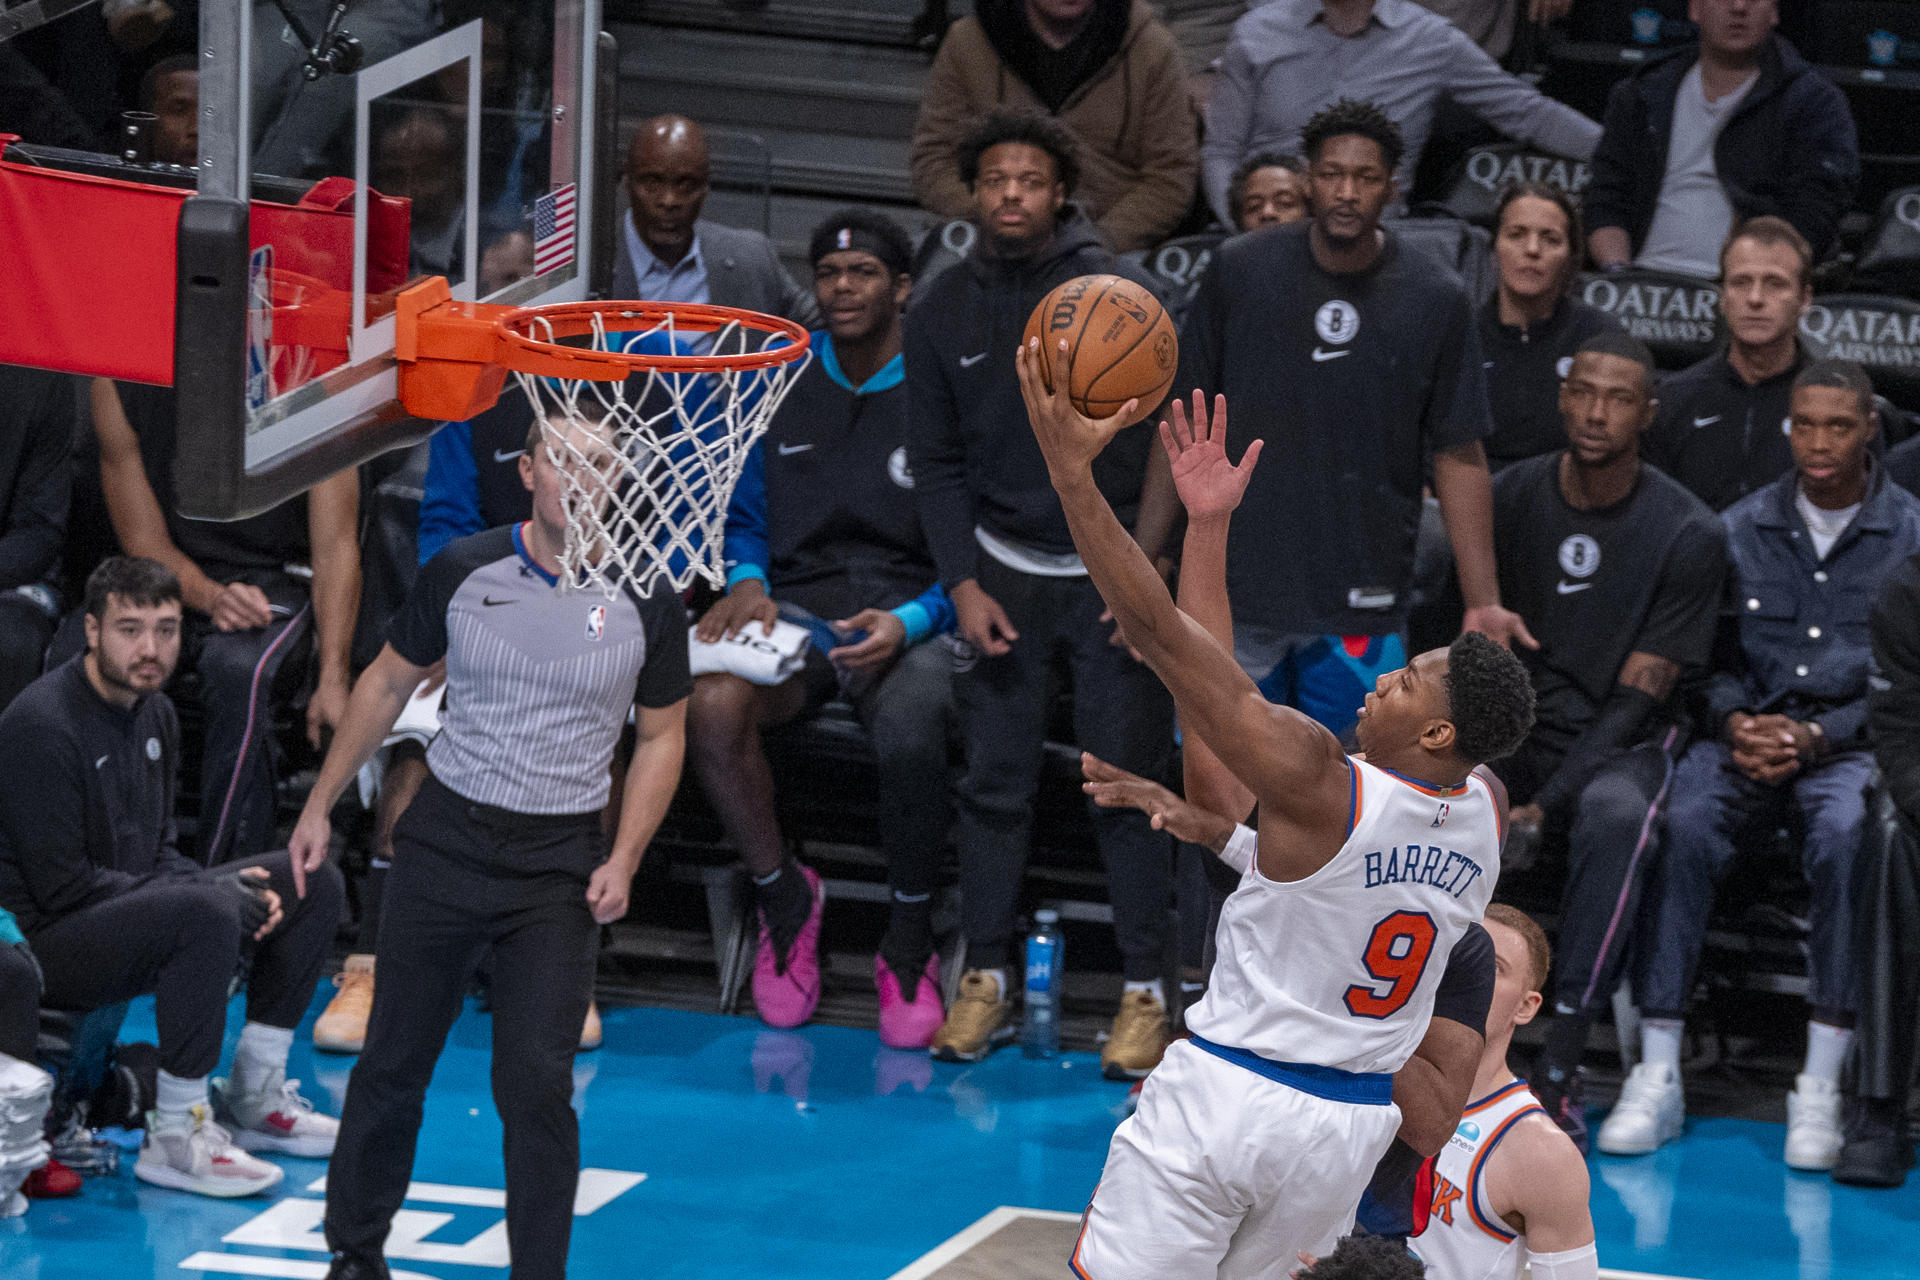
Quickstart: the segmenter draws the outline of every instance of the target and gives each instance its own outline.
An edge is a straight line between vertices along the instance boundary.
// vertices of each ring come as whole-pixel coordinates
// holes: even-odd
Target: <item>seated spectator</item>
[[[819,877],[787,853],[774,811],[774,779],[760,741],[761,731],[807,714],[838,695],[849,700],[874,739],[880,774],[878,820],[892,896],[891,920],[874,961],[882,1042],[896,1048],[925,1049],[943,1019],[931,918],[933,888],[945,842],[953,649],[941,640],[953,617],[921,528],[905,453],[908,421],[900,313],[910,291],[911,240],[885,216],[849,209],[829,217],[811,236],[815,294],[828,327],[814,336],[816,356],[755,447],[729,507],[725,543],[729,590],[699,621],[697,637],[709,644],[782,617],[815,633],[802,670],[778,685],[760,686],[727,672],[697,676],[689,709],[689,761],[754,881],[761,928],[752,989],[762,1018],[775,1027],[797,1026],[811,1016],[821,991],[816,942],[822,907]]]
[[[43,1003],[54,1009],[86,1011],[149,994],[155,995],[160,1061],[155,1109],[135,1172],[143,1182],[216,1196],[253,1194],[279,1183],[284,1172],[249,1151],[323,1158],[331,1153],[338,1124],[316,1113],[284,1073],[293,1035],[313,996],[344,902],[344,880],[331,863],[307,875],[304,895],[296,892],[290,856],[283,850],[208,871],[178,851],[172,814],[180,735],[173,705],[161,690],[177,663],[182,637],[182,588],[173,574],[155,560],[113,556],[90,575],[85,606],[86,651],[39,678],[0,718],[0,740],[36,744],[14,761],[9,786],[0,790],[0,905],[16,916],[44,973]],[[250,960],[245,1023],[228,1080],[208,1080],[220,1057],[231,980],[243,960]]]
[[[1796,377],[1792,401],[1793,471],[1725,513],[1731,565],[1729,606],[1706,708],[1718,736],[1690,747],[1673,776],[1664,854],[1638,930],[1635,988],[1643,1015],[1642,1055],[1598,1137],[1599,1149],[1616,1155],[1649,1153],[1680,1133],[1685,1109],[1679,1065],[1684,1016],[1717,887],[1751,849],[1791,818],[1804,828],[1803,865],[1812,893],[1808,963],[1810,1018],[1806,1061],[1789,1097],[1785,1163],[1803,1171],[1831,1168],[1841,1145],[1838,1080],[1850,1041],[1856,1002],[1852,881],[1874,762],[1866,741],[1870,656],[1866,622],[1871,601],[1920,545],[1920,501],[1886,480],[1868,447],[1878,428],[1868,377],[1851,362],[1821,360]]]
[[[1224,224],[1233,222],[1226,192],[1231,172],[1247,155],[1262,149],[1300,150],[1302,130],[1313,116],[1342,97],[1375,103],[1400,127],[1405,149],[1393,173],[1400,194],[1409,191],[1441,97],[1450,97],[1505,135],[1578,160],[1588,158],[1600,136],[1599,126],[1571,108],[1547,98],[1508,73],[1447,20],[1407,0],[1274,0],[1256,7],[1237,23],[1208,104],[1202,160],[1204,192],[1215,214]]]
[[[1508,186],[1497,205],[1493,251],[1498,272],[1497,288],[1479,308],[1478,317],[1494,431],[1485,443],[1490,468],[1497,470],[1511,463],[1562,448],[1568,439],[1560,404],[1561,386],[1576,353],[1589,338],[1619,325],[1605,313],[1570,295],[1580,264],[1580,215],[1570,196],[1560,187],[1530,182]]]
[[[995,111],[1054,115],[1074,141],[1082,172],[1078,200],[1110,249],[1124,253],[1154,246],[1175,229],[1192,205],[1198,162],[1198,131],[1178,46],[1147,0],[978,0],[972,16],[959,19],[946,33],[926,83],[913,137],[912,172],[915,195],[924,208],[949,219],[969,216],[974,210],[973,195],[957,176],[956,155],[981,118]]]
[[[97,132],[59,89],[50,82],[37,66],[20,52],[12,41],[0,41],[0,132],[12,133],[31,143],[91,151],[99,147]]]
[[[160,60],[147,70],[140,83],[139,109],[154,114],[153,159],[157,162],[191,167],[198,163],[199,75],[197,54],[189,53],[174,54]]]
[[[1059,122],[1040,116],[991,116],[958,151],[959,178],[973,191],[983,246],[916,297],[906,325],[906,369],[911,408],[908,450],[922,526],[964,637],[979,656],[953,678],[966,752],[955,822],[968,967],[931,1052],[945,1061],[978,1061],[1016,1033],[1013,1001],[1014,935],[1056,668],[1065,668],[1072,687],[1075,741],[1131,773],[1159,777],[1171,747],[1171,697],[1157,678],[1117,643],[1102,601],[1081,563],[1025,413],[1006,337],[1020,333],[1032,309],[1061,282],[1090,273],[1117,273],[1151,289],[1146,273],[1104,249],[1089,219],[1069,202],[1078,168],[1072,141]],[[1142,814],[1100,810],[1091,815],[1106,873],[1125,985],[1102,1066],[1114,1078],[1142,1078],[1159,1060],[1170,1034],[1163,966],[1170,891],[1170,843]],[[1137,516],[1152,436],[1138,430],[1121,436],[1100,458],[1095,477],[1127,520]]]
[[[1920,916],[1920,555],[1899,566],[1872,609],[1869,622],[1874,658],[1868,696],[1868,732],[1884,792],[1870,815],[1856,878],[1857,938],[1866,951],[1860,958],[1860,1003],[1854,1047],[1854,1104],[1831,1176],[1836,1182],[1889,1189],[1901,1185],[1915,1162],[1907,1106],[1916,1064],[1916,1030],[1920,1030],[1920,939],[1913,925]]]
[[[1626,265],[1711,277],[1730,229],[1763,214],[1785,219],[1806,239],[1816,259],[1829,249],[1858,184],[1860,168],[1855,127],[1842,91],[1773,31],[1779,18],[1775,0],[1692,0],[1700,41],[1648,62],[1612,88],[1585,198],[1591,256],[1603,270]]]
[[[452,105],[420,105],[385,119],[377,119],[372,143],[371,186],[384,195],[410,200],[408,278],[439,275],[458,282],[466,274],[465,141]]]
[[[627,153],[625,178],[631,209],[623,220],[610,291],[615,299],[724,305],[778,315],[814,328],[820,321],[813,295],[797,286],[780,263],[771,243],[758,231],[722,226],[699,217],[710,187],[710,159],[704,132],[691,120],[669,114],[643,122]]]
[[[1236,168],[1229,183],[1228,203],[1234,219],[1232,226],[1242,234],[1267,226],[1292,224],[1309,218],[1306,165],[1296,156],[1264,151],[1250,156]]]
[[[1668,776],[1681,750],[1684,715],[1674,695],[1681,676],[1707,668],[1726,563],[1725,534],[1711,511],[1670,478],[1641,462],[1638,444],[1653,415],[1653,358],[1642,343],[1615,326],[1583,342],[1560,389],[1565,449],[1508,466],[1494,483],[1494,536],[1502,597],[1525,615],[1538,646],[1517,648],[1535,689],[1535,725],[1519,751],[1495,766],[1511,798],[1509,858],[1524,865],[1537,843],[1566,865],[1547,1051],[1532,1080],[1543,1105],[1584,1149],[1586,1136],[1577,1074],[1593,1011],[1608,1001],[1622,973],[1627,935],[1612,922],[1632,918],[1655,854],[1649,839]]]
[[[160,561],[179,579],[186,608],[181,667],[197,674],[206,735],[200,770],[199,856],[209,864],[263,852],[274,836],[276,786],[273,742],[266,729],[272,710],[297,694],[282,687],[279,677],[290,656],[311,642],[317,652],[318,680],[306,702],[306,736],[316,748],[344,716],[350,687],[350,649],[359,599],[358,474],[351,467],[315,485],[305,494],[251,519],[232,522],[191,520],[177,514],[173,485],[174,399],[171,389],[97,379],[93,385],[93,417],[101,453],[101,478],[114,531],[126,553]]]
[[[1720,305],[1729,332],[1727,347],[1664,380],[1659,389],[1660,411],[1646,441],[1646,457],[1718,512],[1773,482],[1792,467],[1788,412],[1792,385],[1808,359],[1799,337],[1799,320],[1810,304],[1812,253],[1805,239],[1782,219],[1762,216],[1739,226],[1720,253],[1723,282]]]
[[[52,583],[57,573],[66,528],[72,480],[71,462],[76,424],[75,384],[67,376],[0,364],[0,414],[5,414],[6,430],[0,430],[0,711],[39,674],[59,616],[59,601]]]

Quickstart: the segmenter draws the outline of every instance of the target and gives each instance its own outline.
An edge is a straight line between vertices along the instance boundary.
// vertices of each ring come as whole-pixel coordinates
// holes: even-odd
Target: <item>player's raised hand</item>
[[[1238,507],[1264,443],[1257,439],[1249,445],[1237,467],[1229,461],[1226,453],[1227,407],[1224,395],[1216,396],[1212,414],[1208,414],[1204,393],[1197,389],[1193,392],[1191,414],[1177,397],[1171,403],[1170,419],[1160,422],[1161,441],[1168,454],[1176,489],[1191,519],[1199,520],[1226,516]]]
[[[1089,418],[1074,407],[1068,391],[1070,374],[1066,339],[1060,339],[1049,352],[1036,337],[1021,346],[1016,357],[1016,369],[1034,433],[1057,486],[1062,481],[1078,479],[1090,470],[1092,462],[1120,429],[1130,422],[1139,406],[1137,400],[1129,399],[1117,413],[1101,419]]]
[[[1098,807],[1119,809],[1130,808],[1146,813],[1153,829],[1167,831],[1182,841],[1202,845],[1218,853],[1234,830],[1233,822],[1192,805],[1167,788],[1111,764],[1087,752],[1082,752],[1083,790]]]

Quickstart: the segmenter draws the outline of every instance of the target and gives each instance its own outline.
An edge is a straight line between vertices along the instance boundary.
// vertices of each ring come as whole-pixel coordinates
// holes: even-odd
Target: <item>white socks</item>
[[[186,1078],[174,1076],[163,1069],[157,1072],[156,1099],[155,1111],[161,1119],[183,1124],[190,1123],[190,1113],[194,1107],[208,1103],[208,1077]]]
[[[1808,1046],[1803,1074],[1837,1085],[1844,1062],[1854,1033],[1852,1029],[1838,1027],[1817,1021],[1810,1021],[1808,1025]]]
[[[1149,981],[1127,981],[1124,986],[1124,993],[1129,993],[1137,991],[1149,993],[1164,1009],[1166,1004],[1164,984],[1161,978]]]
[[[1642,1025],[1642,1060],[1649,1065],[1665,1065],[1677,1075],[1680,1069],[1681,1046],[1684,1021],[1680,1019],[1646,1018]]]
[[[294,1033],[292,1028],[277,1028],[250,1021],[244,1024],[235,1053],[232,1070],[232,1084],[238,1090],[244,1092],[254,1091],[276,1073],[284,1075]]]

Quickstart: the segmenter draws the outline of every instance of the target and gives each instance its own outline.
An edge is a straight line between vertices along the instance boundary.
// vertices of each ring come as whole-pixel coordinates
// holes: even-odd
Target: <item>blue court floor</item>
[[[576,1212],[571,1274],[577,1277],[864,1279],[933,1274],[935,1259],[965,1248],[967,1229],[1004,1206],[1039,1210],[1052,1239],[1065,1237],[1095,1182],[1125,1089],[1101,1079],[1090,1055],[1029,1062],[1012,1049],[969,1069],[881,1048],[871,1033],[827,1026],[775,1033],[748,1019],[646,1009],[607,1009],[605,1048],[582,1058],[576,1072],[586,1170]],[[1696,1123],[1682,1142],[1643,1161],[1595,1159],[1593,1203],[1604,1269],[1705,1280],[1871,1280],[1920,1273],[1911,1250],[1920,1216],[1920,1188],[1867,1193],[1783,1170],[1778,1125],[1712,1120]],[[226,1203],[144,1186],[130,1172],[89,1181],[80,1199],[35,1203],[26,1216],[0,1222],[0,1277],[9,1280],[253,1275],[319,1280],[326,1268],[319,1234],[324,1162],[286,1160],[287,1178],[272,1196]],[[430,1094],[413,1190],[389,1248],[397,1277],[490,1280],[506,1275],[498,1126],[488,1090],[488,1017],[469,1009],[457,1026]],[[311,1055],[303,1032],[292,1068],[323,1111],[338,1113],[351,1060]],[[137,1007],[122,1038],[151,1038],[151,1002]],[[1018,1274],[1066,1276],[1063,1252]]]

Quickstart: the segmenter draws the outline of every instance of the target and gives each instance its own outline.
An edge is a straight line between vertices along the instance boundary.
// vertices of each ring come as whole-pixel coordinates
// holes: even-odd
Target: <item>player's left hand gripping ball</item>
[[[1139,402],[1129,398],[1115,414],[1095,420],[1075,408],[1067,391],[1070,371],[1066,340],[1060,339],[1047,351],[1040,337],[1026,339],[1016,356],[1016,368],[1031,424],[1052,476],[1057,480],[1073,478],[1085,471],[1118,431],[1133,420]]]

